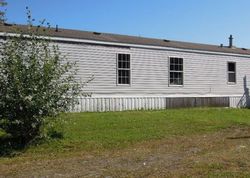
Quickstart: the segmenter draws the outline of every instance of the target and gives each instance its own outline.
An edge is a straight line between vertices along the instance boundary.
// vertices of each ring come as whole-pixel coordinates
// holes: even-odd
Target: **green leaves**
[[[4,1],[6,0],[0,0],[0,9],[1,7],[0,16],[0,21],[1,23],[5,22],[6,18],[5,17],[5,11],[2,11],[2,8],[6,6],[7,6],[7,2]]]
[[[41,126],[45,123],[47,117],[55,118],[56,115],[61,112],[69,111],[72,105],[77,102],[77,97],[81,94],[81,90],[84,83],[80,83],[75,77],[76,71],[74,62],[67,61],[66,57],[62,56],[57,45],[51,43],[51,41],[47,38],[43,38],[46,36],[46,32],[42,33],[44,31],[39,28],[50,30],[39,26],[34,28],[32,24],[33,20],[28,10],[28,20],[27,31],[23,32],[17,28],[17,36],[13,37],[6,36],[6,40],[1,43],[2,44],[0,62],[0,120],[4,120],[0,126],[8,133],[12,134],[13,137],[22,137],[25,143],[40,135]]]

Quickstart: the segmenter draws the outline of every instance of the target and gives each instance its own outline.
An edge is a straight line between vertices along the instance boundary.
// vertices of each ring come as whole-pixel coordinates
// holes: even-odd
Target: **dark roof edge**
[[[107,33],[96,32],[86,31],[75,30],[59,28],[50,28],[47,32],[49,37],[54,38],[59,38],[68,39],[65,41],[69,41],[75,39],[74,41],[83,41],[83,40],[96,42],[117,44],[115,45],[125,44],[131,46],[142,46],[151,48],[152,47],[167,48],[183,50],[206,52],[218,53],[223,54],[230,54],[235,55],[235,54],[247,56],[250,56],[250,50],[243,48],[229,48],[226,46],[221,47],[221,46],[197,43],[186,42],[176,41],[161,39],[142,37],[131,36],[127,35],[123,35]],[[15,33],[15,28],[19,28],[23,31],[27,30],[27,25],[14,25],[9,24],[5,25],[0,25],[0,32]],[[45,27],[40,27],[43,28]]]

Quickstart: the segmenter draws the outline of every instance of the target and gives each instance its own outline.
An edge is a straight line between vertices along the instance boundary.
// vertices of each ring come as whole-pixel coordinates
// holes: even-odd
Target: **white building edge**
[[[148,109],[161,109],[177,107],[208,106],[241,107],[249,106],[250,63],[250,50],[233,47],[231,37],[229,46],[223,46],[207,45],[137,37],[89,32],[60,29],[52,29],[50,38],[57,43],[62,54],[66,56],[69,60],[76,61],[79,70],[78,75],[83,81],[88,79],[93,76],[93,80],[84,88],[84,92],[91,93],[91,97],[81,97],[78,105],[73,108],[73,111],[79,112],[90,111],[114,111]],[[0,36],[4,36],[6,33],[12,34],[12,27],[7,26],[5,27],[0,27],[1,31]]]

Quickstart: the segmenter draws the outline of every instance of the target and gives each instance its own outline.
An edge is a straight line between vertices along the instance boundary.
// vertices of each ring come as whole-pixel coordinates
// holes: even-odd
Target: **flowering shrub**
[[[82,84],[75,78],[76,70],[75,63],[69,62],[60,54],[58,46],[53,44],[48,37],[44,38],[49,27],[46,28],[38,26],[34,27],[32,24],[33,20],[31,18],[29,10],[28,13],[28,23],[26,31],[17,30],[16,36],[6,34],[6,39],[2,41],[0,64],[0,129],[4,130],[14,138],[18,138],[22,144],[26,144],[35,138],[40,135],[43,124],[49,119],[55,119],[55,116],[62,112],[68,111],[72,105],[77,102],[76,97],[80,95],[81,93]],[[41,25],[45,24],[43,21]]]

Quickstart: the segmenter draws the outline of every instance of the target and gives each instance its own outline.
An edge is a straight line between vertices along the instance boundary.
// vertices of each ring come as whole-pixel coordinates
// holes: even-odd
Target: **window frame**
[[[132,61],[131,53],[126,53],[120,52],[122,53],[116,53],[116,85],[119,86],[131,86],[132,84],[132,65],[131,61]],[[119,68],[119,54],[129,55],[130,57],[130,62],[129,60],[130,66],[130,68],[129,69],[123,68]],[[129,84],[120,84],[119,81],[119,70],[128,70],[130,74],[130,75],[129,82],[130,80]]]
[[[173,56],[169,56],[168,59],[168,86],[171,87],[184,87],[184,59],[183,57]],[[182,59],[182,71],[173,71],[170,69],[171,59],[171,58],[175,58]],[[175,84],[171,84],[170,81],[170,76],[171,76],[170,74],[171,72],[182,73],[182,85]]]
[[[227,67],[226,65],[227,69],[227,84],[230,85],[236,85],[237,83],[237,67],[236,69],[237,66],[235,61],[227,61]],[[230,82],[229,79],[229,74],[232,73],[230,74],[234,73],[235,75],[235,82]],[[235,71],[234,72],[230,71],[229,70],[229,63],[233,63],[235,66]]]

